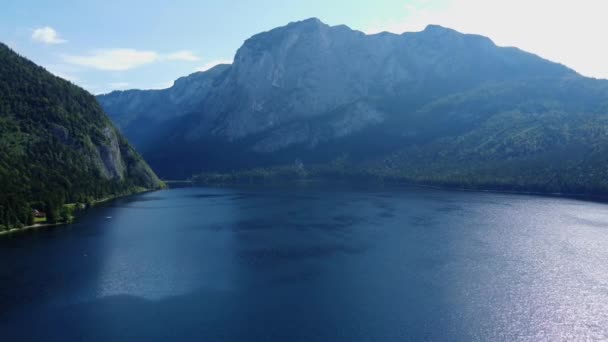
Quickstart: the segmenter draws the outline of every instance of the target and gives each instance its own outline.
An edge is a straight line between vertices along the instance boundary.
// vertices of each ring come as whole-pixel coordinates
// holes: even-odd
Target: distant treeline
[[[600,196],[608,196],[608,178],[602,176],[601,172],[594,172],[581,165],[565,169],[555,169],[548,166],[542,167],[535,163],[512,165],[505,163],[488,163],[481,165],[468,164],[457,169],[450,167],[433,169],[426,167],[397,169],[393,167],[376,163],[367,165],[359,165],[349,162],[348,158],[342,156],[329,164],[305,166],[299,162],[293,164],[236,171],[225,173],[201,173],[190,178],[195,184],[247,184],[285,182],[304,180],[325,180],[367,182],[400,183],[477,190],[488,190],[503,191]]]

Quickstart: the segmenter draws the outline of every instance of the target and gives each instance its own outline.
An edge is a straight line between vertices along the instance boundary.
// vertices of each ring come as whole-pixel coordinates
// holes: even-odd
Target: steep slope
[[[216,81],[230,65],[219,65],[207,71],[195,73],[187,77],[183,77],[175,81],[171,88],[164,90],[138,90],[116,91],[98,98],[103,102],[104,109],[109,113],[116,113],[112,118],[117,125],[129,136],[129,140],[139,149],[155,141],[167,122],[178,118],[189,113],[198,111],[210,90],[216,85]]]
[[[155,114],[166,118],[162,128],[140,148],[160,174],[180,178],[202,171],[225,171],[290,164],[297,160],[307,165],[329,164],[346,156],[352,169],[364,174],[374,174],[426,182],[463,184],[480,175],[469,169],[482,170],[489,179],[495,169],[534,174],[521,182],[523,187],[539,183],[541,171],[531,160],[551,160],[553,173],[573,169],[565,165],[579,165],[580,150],[602,145],[608,95],[606,81],[587,79],[566,67],[514,48],[499,47],[486,37],[464,34],[432,24],[423,31],[398,35],[387,33],[367,35],[344,26],[328,26],[316,19],[309,19],[256,35],[246,41],[236,54],[233,64],[205,77],[213,80],[202,92],[188,92],[197,104],[185,110],[160,111]],[[142,106],[130,100],[118,101],[125,93],[116,92],[98,97],[110,116],[117,119],[138,113]],[[585,163],[600,171],[604,160],[597,153],[585,157]],[[505,186],[518,186],[514,177],[501,177]],[[119,124],[127,136],[137,135],[135,128]],[[155,95],[156,100],[175,90],[176,86]],[[205,73],[188,76],[185,80],[200,78]]]
[[[28,224],[32,218],[32,208],[44,210],[51,214],[64,204],[77,201],[84,202],[109,196],[131,192],[139,188],[151,189],[161,187],[162,183],[141,157],[115,128],[94,97],[80,88],[51,74],[10,50],[7,46],[0,43],[0,228]]]

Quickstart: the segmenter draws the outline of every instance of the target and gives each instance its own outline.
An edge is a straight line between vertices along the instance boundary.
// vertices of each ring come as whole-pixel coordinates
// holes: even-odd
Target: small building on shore
[[[33,213],[32,211],[34,217],[37,218],[45,218],[46,216],[47,215],[43,212],[36,209],[33,209]]]

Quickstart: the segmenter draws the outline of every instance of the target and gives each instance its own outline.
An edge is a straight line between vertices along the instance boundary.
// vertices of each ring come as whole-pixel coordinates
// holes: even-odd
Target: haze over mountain
[[[367,35],[344,26],[331,27],[315,19],[308,19],[253,36],[238,50],[232,65],[223,65],[179,79],[170,89],[117,91],[97,97],[105,110],[162,177],[184,178],[200,172],[224,171],[293,164],[296,159],[305,165],[336,165],[336,160],[351,173],[429,183],[547,191],[584,192],[606,192],[608,125],[608,81],[585,78],[568,68],[515,48],[497,46],[487,37],[460,33],[447,28],[431,25],[421,32]]]
[[[18,55],[0,42],[0,225],[5,228],[31,223],[33,208],[44,210],[49,214],[60,209],[64,203],[85,202],[111,196],[129,193],[143,188],[150,189],[161,187],[162,183],[141,157],[116,129],[92,95],[80,88],[49,73],[41,67]]]

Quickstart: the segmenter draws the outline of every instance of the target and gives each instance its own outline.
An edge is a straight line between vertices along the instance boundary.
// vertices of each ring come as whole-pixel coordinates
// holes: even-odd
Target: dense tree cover
[[[400,150],[365,163],[361,168],[390,179],[407,179],[417,182],[460,187],[560,193],[608,194],[608,82],[581,78],[561,80],[546,80],[522,84],[487,87],[443,99],[430,106],[418,115],[427,118],[426,126],[436,125],[442,129],[420,129],[437,134],[425,141],[403,146]]]
[[[161,184],[142,159],[116,131],[92,95],[80,88],[47,72],[42,68],[16,54],[4,45],[0,44],[0,230],[32,224],[32,209],[46,212],[49,223],[65,220],[69,215],[63,204],[76,202],[89,203],[96,199],[132,192],[137,189],[157,187]]]

